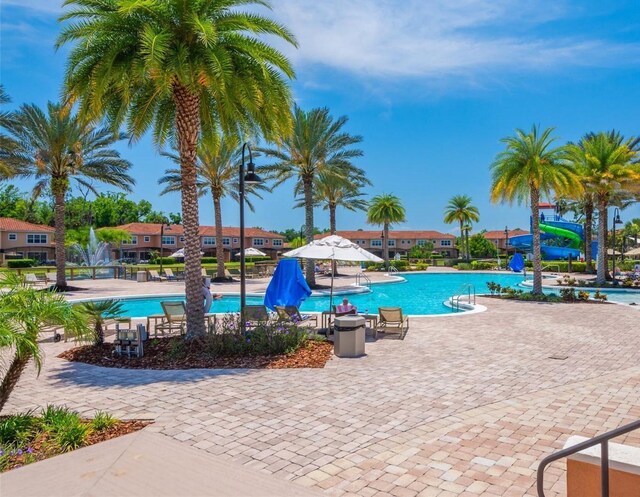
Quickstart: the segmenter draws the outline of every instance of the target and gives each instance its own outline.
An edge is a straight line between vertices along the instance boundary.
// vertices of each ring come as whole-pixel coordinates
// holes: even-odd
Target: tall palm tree
[[[223,227],[221,201],[227,195],[239,203],[239,179],[238,175],[241,152],[239,140],[234,137],[226,137],[219,140],[201,142],[198,148],[197,159],[198,189],[200,197],[210,193],[213,202],[215,225],[217,271],[217,278],[225,279],[225,263],[223,237]],[[168,169],[157,183],[166,185],[161,195],[171,192],[179,192],[181,188],[181,169]],[[248,197],[253,194],[262,199],[258,192],[260,190],[268,190],[264,184],[247,184],[245,188],[245,201],[249,208],[253,210],[253,206]],[[174,153],[164,152],[162,153],[180,165],[180,156]]]
[[[307,244],[313,240],[314,217],[313,213],[314,199],[313,195],[314,183],[320,175],[329,173],[346,179],[353,167],[352,159],[363,155],[362,150],[351,147],[362,141],[362,137],[351,135],[343,130],[348,120],[346,115],[334,120],[327,108],[316,108],[307,112],[296,105],[293,110],[293,128],[291,133],[282,138],[282,142],[278,148],[263,148],[257,149],[278,161],[267,168],[275,177],[275,186],[291,178],[296,178],[295,193],[301,193],[304,201],[306,238]],[[315,267],[312,260],[308,260],[305,269],[306,282],[311,286],[315,285]]]
[[[287,134],[291,124],[291,95],[287,80],[294,77],[293,68],[285,56],[259,37],[270,35],[295,46],[295,38],[285,27],[257,13],[241,10],[248,5],[270,6],[268,0],[232,0],[198,1],[173,0],[132,2],[127,0],[65,0],[64,5],[72,7],[60,19],[66,23],[58,39],[57,46],[76,41],[69,55],[65,84],[66,93],[72,101],[78,100],[80,111],[90,116],[106,116],[116,128],[126,122],[128,132],[136,139],[153,126],[153,139],[159,146],[176,136],[180,160],[182,217],[185,235],[185,284],[188,339],[205,334],[205,328],[201,289],[201,273],[196,155],[198,139],[213,139],[221,133],[242,135],[260,132],[268,141]]]
[[[9,136],[2,132],[0,132],[0,180],[10,177],[12,169],[8,163],[8,156],[15,151],[16,145],[15,141]],[[0,110],[0,129],[7,130],[13,122],[13,113],[4,110]],[[4,86],[0,84],[0,106],[3,106],[11,102],[9,95],[5,92]]]
[[[588,134],[577,144],[571,144],[568,149],[571,160],[575,165],[585,189],[593,196],[594,205],[598,212],[598,250],[596,283],[601,284],[605,283],[607,268],[606,262],[607,210],[612,201],[626,191],[633,191],[640,182],[640,165],[632,163],[639,155],[637,138],[625,140],[621,134],[615,131]]]
[[[130,162],[122,158],[117,151],[109,147],[119,140],[125,138],[123,134],[114,133],[107,127],[98,128],[91,124],[86,124],[78,116],[62,105],[49,102],[46,111],[33,104],[23,105],[14,115],[13,122],[8,128],[17,145],[15,151],[9,155],[9,163],[15,176],[36,178],[36,185],[33,190],[34,196],[38,196],[45,188],[50,190],[54,200],[56,287],[63,290],[66,286],[65,268],[66,264],[65,241],[65,206],[66,196],[70,189],[72,180],[95,193],[94,181],[116,186],[130,191],[134,181],[127,173],[131,166]]]
[[[548,128],[541,132],[535,124],[529,133],[517,128],[515,136],[504,138],[500,141],[506,145],[505,149],[497,155],[491,166],[492,178],[491,201],[529,203],[531,210],[533,238],[533,294],[542,294],[542,269],[541,264],[539,203],[542,195],[549,196],[553,192],[560,196],[580,190],[581,185],[571,163],[565,160],[565,147],[552,147],[555,140],[551,135],[554,128]]]
[[[389,229],[391,224],[406,222],[406,212],[399,197],[391,194],[382,194],[374,197],[369,204],[367,215],[367,222],[371,224],[383,226],[384,239],[383,242],[383,257],[386,271],[389,269],[389,252],[388,248],[389,234]]]
[[[469,252],[468,241],[465,243],[464,229],[465,225],[471,225],[472,222],[478,222],[480,218],[478,208],[472,205],[472,198],[467,195],[454,195],[449,201],[445,209],[444,223],[451,224],[458,221],[459,225],[461,241],[464,257],[469,260]]]

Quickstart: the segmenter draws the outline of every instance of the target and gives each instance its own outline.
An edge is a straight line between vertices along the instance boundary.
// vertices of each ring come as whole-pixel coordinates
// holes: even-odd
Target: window
[[[382,240],[371,240],[371,246],[374,247],[382,247]]]
[[[441,246],[451,246],[451,240],[441,240]]]
[[[239,239],[237,238],[233,238],[233,243],[235,244],[239,243]]]
[[[281,247],[283,242],[281,239],[274,239],[272,243],[273,246],[276,247]]]
[[[359,240],[357,243],[360,245],[366,245],[367,241],[366,243],[366,240]]]
[[[48,255],[47,252],[33,252],[29,251],[28,253],[27,251],[27,256],[29,259],[33,259],[42,262],[46,261],[48,259]]]
[[[30,244],[47,244],[48,242],[48,235],[44,234],[27,234],[27,243]]]
[[[224,238],[223,239],[223,245],[225,246],[229,246],[230,244],[230,238],[226,237]]]
[[[396,240],[393,240],[391,239],[387,241],[388,245],[388,247],[395,247],[396,245]]]
[[[253,245],[256,246],[263,246],[264,244],[264,239],[262,238],[253,238]]]
[[[179,241],[182,243],[184,243],[185,239],[184,236],[180,236]]]
[[[149,243],[150,241],[150,236],[144,236],[144,241],[145,243]]]
[[[418,239],[416,245],[421,247],[426,245],[426,243],[427,241],[423,239]]]
[[[124,241],[123,243],[127,245],[136,245],[138,242],[138,237],[134,235],[132,236],[131,236],[129,240]]]
[[[174,236],[163,236],[161,241],[162,245],[175,245],[176,241],[176,237]]]
[[[8,236],[9,241],[16,241],[17,239],[17,234],[15,233],[9,233]]]
[[[208,236],[204,236],[206,237],[203,237],[203,245],[206,246],[214,246],[216,245],[216,241],[215,237]]]

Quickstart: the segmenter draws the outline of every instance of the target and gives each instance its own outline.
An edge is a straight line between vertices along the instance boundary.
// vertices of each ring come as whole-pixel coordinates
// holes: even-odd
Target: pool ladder
[[[450,302],[452,306],[458,311],[460,310],[460,300],[466,297],[468,304],[476,305],[476,293],[474,284],[467,283],[460,286],[456,292],[450,297]]]
[[[357,286],[365,286],[369,288],[370,288],[371,282],[371,281],[368,277],[368,276],[363,273],[357,273],[355,277]]]

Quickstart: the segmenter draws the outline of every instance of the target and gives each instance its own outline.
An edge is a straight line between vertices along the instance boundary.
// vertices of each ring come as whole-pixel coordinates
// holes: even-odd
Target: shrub
[[[36,265],[36,261],[33,259],[13,259],[11,260],[7,260],[7,267],[10,268],[28,268],[32,267]]]
[[[78,413],[71,410],[65,406],[61,406],[47,405],[45,409],[43,409],[41,416],[44,429],[52,433],[56,433],[59,431],[64,429],[68,424],[76,421],[80,421],[80,417]]]
[[[585,291],[579,291],[578,294],[578,299],[582,301],[588,301],[590,297],[590,296],[589,292]]]
[[[40,423],[38,419],[34,417],[31,410],[23,414],[12,415],[0,421],[0,446],[6,447],[9,446],[20,446],[24,445],[33,439],[39,427]]]
[[[572,287],[568,287],[570,288],[564,288],[560,289],[560,295],[563,301],[568,302],[575,302],[577,297],[576,298],[576,293],[574,288]]]
[[[608,298],[606,294],[603,294],[598,290],[597,289],[593,296],[594,299],[604,302],[608,300]]]
[[[65,452],[76,449],[86,444],[88,437],[91,432],[91,425],[84,423],[77,415],[76,417],[68,417],[64,424],[60,425],[53,435],[54,435],[54,440],[60,448],[61,450]]]
[[[268,256],[246,256],[245,259],[246,262],[253,262],[268,261],[272,261],[272,258]]]
[[[176,259],[172,257],[154,257],[156,258],[151,258],[149,262],[152,264],[159,264],[162,262],[163,265],[172,265],[177,263]]]
[[[428,264],[426,263],[418,262],[415,267],[416,267],[416,270],[421,271],[427,270],[428,268]]]
[[[217,258],[215,257],[202,257],[201,259],[201,263],[204,264],[216,264],[217,262]]]
[[[404,260],[392,260],[388,262],[390,266],[395,268],[399,271],[405,271],[409,269],[409,265],[408,261]],[[378,263],[368,262],[364,264],[366,268],[371,271],[380,271],[385,269],[384,263]]]
[[[94,416],[91,424],[94,431],[102,431],[110,428],[116,424],[117,420],[110,415],[110,414],[103,411],[97,411]]]

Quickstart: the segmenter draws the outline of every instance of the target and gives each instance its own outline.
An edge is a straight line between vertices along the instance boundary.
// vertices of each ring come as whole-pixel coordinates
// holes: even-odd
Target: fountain
[[[76,243],[71,246],[75,253],[79,256],[82,261],[81,265],[86,266],[102,266],[109,265],[110,261],[110,244],[106,242],[100,242],[97,238],[93,227],[91,227],[89,233],[89,240],[87,245],[83,247],[80,243]]]

